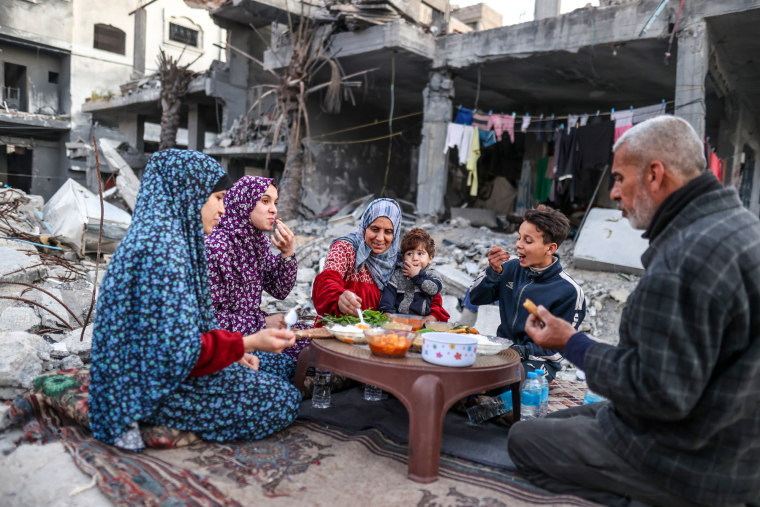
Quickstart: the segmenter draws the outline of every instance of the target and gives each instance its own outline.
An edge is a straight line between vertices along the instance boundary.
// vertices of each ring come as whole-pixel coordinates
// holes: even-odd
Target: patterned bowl
[[[444,366],[464,367],[472,365],[475,361],[477,352],[477,346],[478,340],[471,336],[460,334],[441,332],[430,332],[422,335],[423,339],[422,350],[422,359],[431,363]]]

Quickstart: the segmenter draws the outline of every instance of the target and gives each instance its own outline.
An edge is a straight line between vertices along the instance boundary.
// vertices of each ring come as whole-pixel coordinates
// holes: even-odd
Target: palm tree
[[[162,108],[160,140],[159,146],[160,150],[176,147],[176,137],[180,122],[180,114],[182,103],[182,99],[187,93],[189,84],[193,76],[193,72],[188,69],[192,63],[185,66],[179,66],[177,61],[160,49],[158,60],[160,84],[160,99]]]

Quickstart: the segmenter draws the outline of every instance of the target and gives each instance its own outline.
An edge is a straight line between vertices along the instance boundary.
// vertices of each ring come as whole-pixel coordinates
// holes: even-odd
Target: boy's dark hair
[[[555,243],[559,246],[567,237],[569,231],[570,225],[568,218],[561,212],[548,206],[541,204],[537,208],[528,210],[524,213],[523,220],[532,224],[542,233],[544,243]]]
[[[420,228],[413,228],[404,235],[401,242],[401,253],[403,254],[408,251],[416,249],[420,245],[422,246],[431,258],[433,258],[435,254],[435,243],[431,236],[427,232]]]

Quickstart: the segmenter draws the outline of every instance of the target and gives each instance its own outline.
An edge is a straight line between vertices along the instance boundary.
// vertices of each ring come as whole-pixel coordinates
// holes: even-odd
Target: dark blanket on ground
[[[400,401],[391,396],[386,400],[370,402],[363,399],[363,385],[341,392],[332,394],[330,409],[314,409],[309,399],[302,402],[299,417],[354,431],[375,428],[398,443],[404,444],[408,442],[409,421],[406,409]],[[491,423],[471,425],[465,415],[450,411],[445,415],[441,452],[486,465],[515,470],[514,464],[509,457],[506,444],[509,428]]]

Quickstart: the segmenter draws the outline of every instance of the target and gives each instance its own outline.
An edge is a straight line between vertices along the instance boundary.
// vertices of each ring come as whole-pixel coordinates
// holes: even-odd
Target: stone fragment
[[[0,332],[0,399],[10,399],[32,387],[32,380],[42,372],[42,362],[50,359],[49,352],[49,346],[42,337],[34,334],[18,331]]]
[[[312,283],[317,274],[315,270],[310,268],[299,268],[297,274],[297,283]]]
[[[0,331],[29,331],[40,325],[41,319],[34,310],[29,306],[26,305],[22,306],[13,306],[6,309],[0,314]]]
[[[69,355],[61,361],[61,366],[60,364],[61,369],[81,368],[85,365],[78,355]]]
[[[47,275],[47,270],[42,264],[39,255],[32,251],[23,252],[15,248],[0,247],[0,278],[4,281],[15,281],[27,283],[33,283]]]

